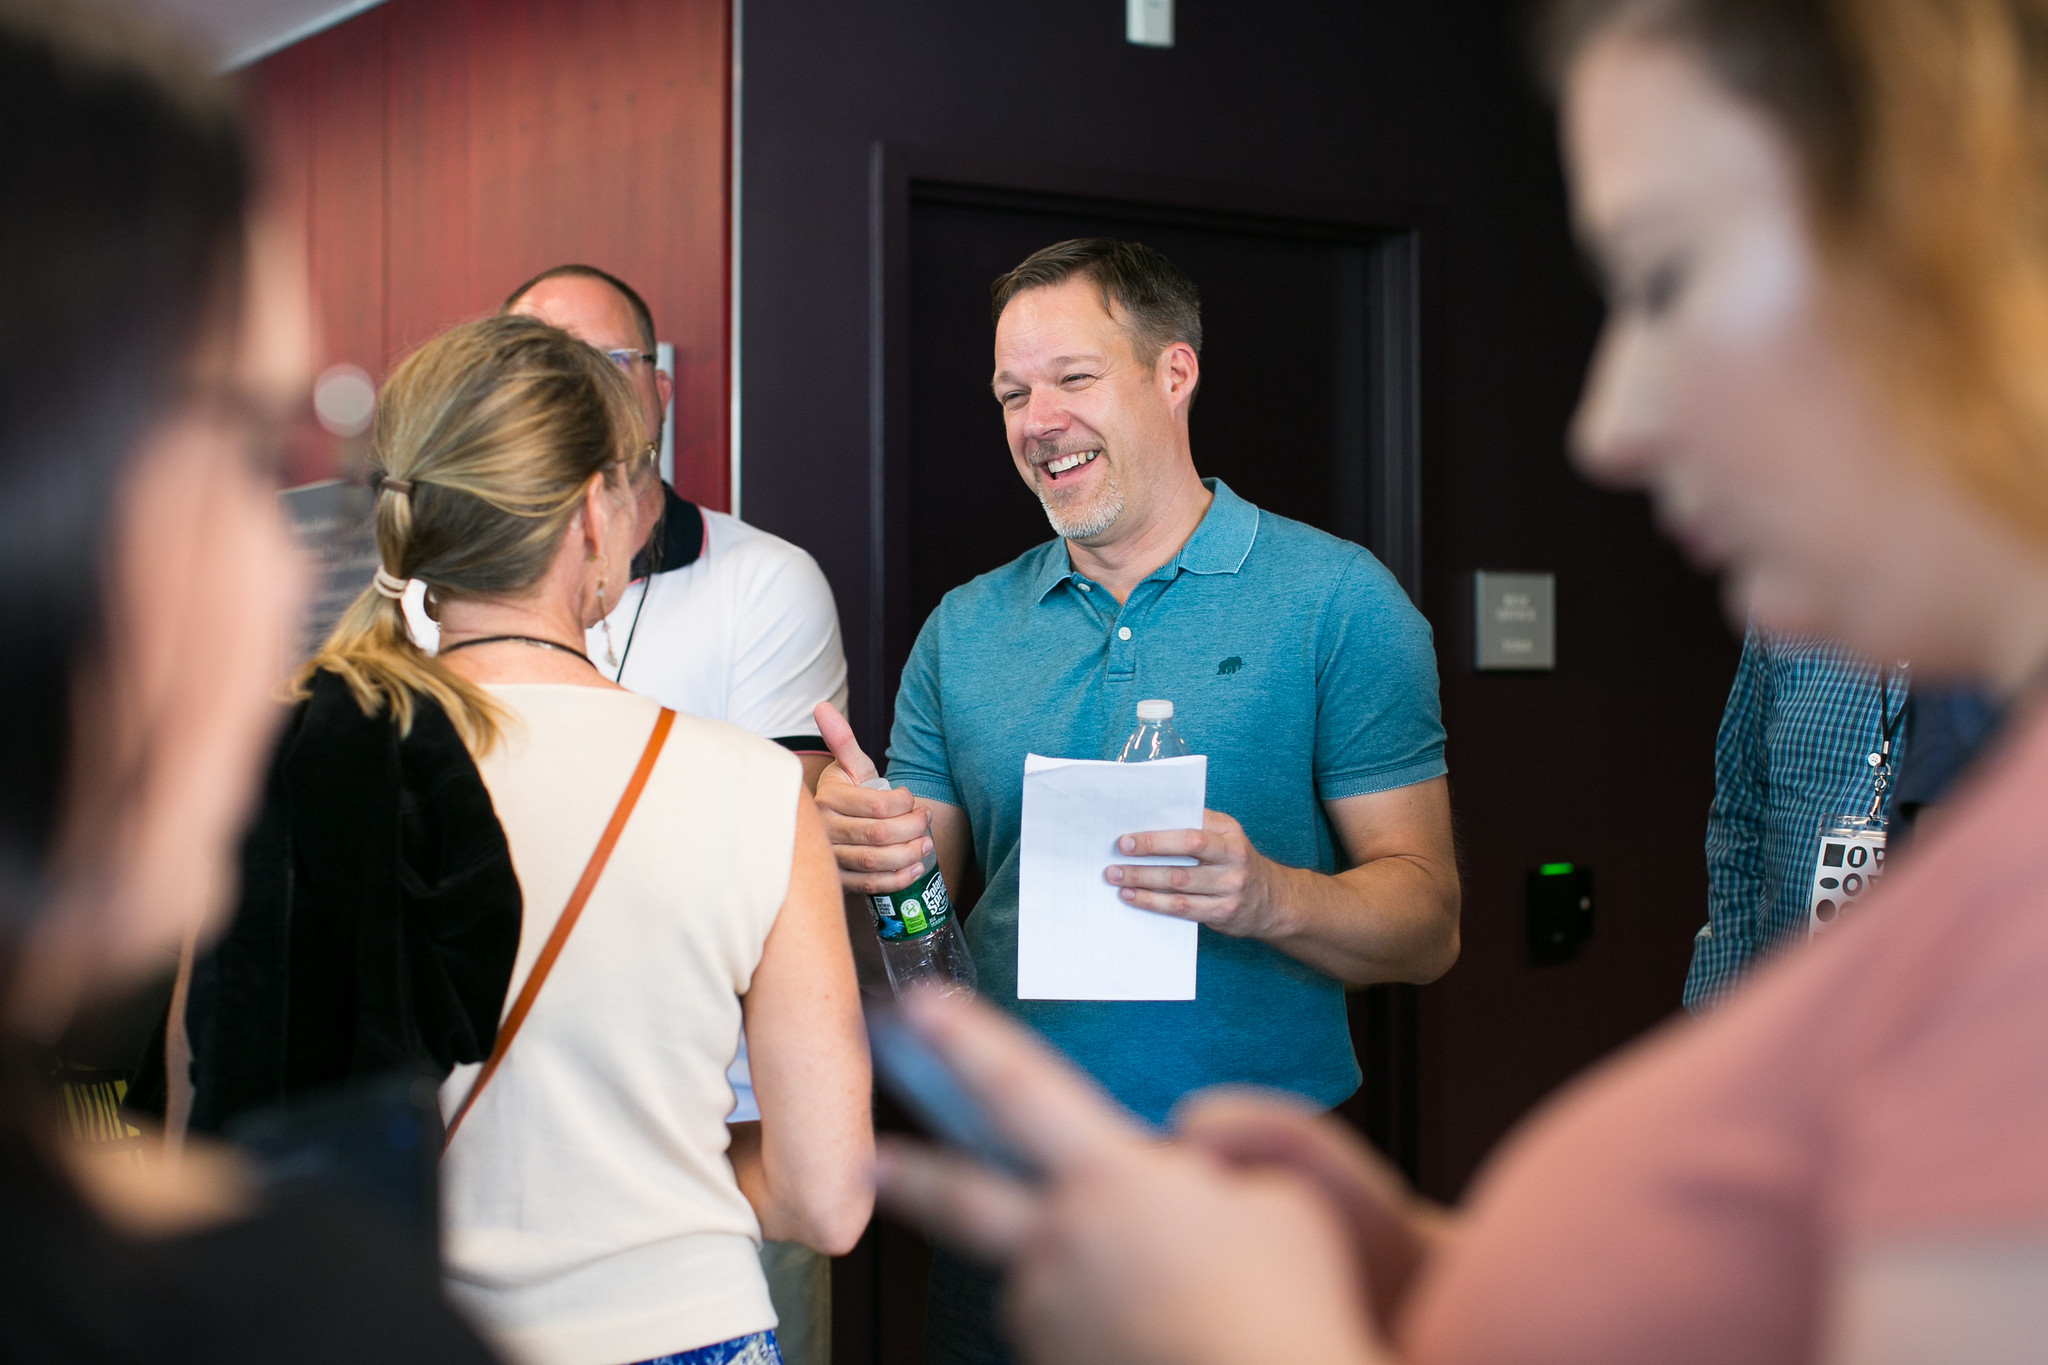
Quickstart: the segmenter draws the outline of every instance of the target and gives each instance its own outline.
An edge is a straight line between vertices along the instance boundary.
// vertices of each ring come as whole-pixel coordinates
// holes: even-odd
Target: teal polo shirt
[[[1201,523],[1173,559],[1136,586],[1124,604],[1072,568],[1064,542],[1056,539],[948,593],[922,629],[903,674],[887,761],[890,782],[966,811],[986,888],[964,923],[984,995],[1019,1015],[1139,1115],[1158,1123],[1184,1094],[1209,1085],[1240,1082],[1296,1092],[1326,1107],[1345,1099],[1360,1082],[1339,982],[1260,942],[1199,930],[1196,1000],[1168,1002],[1020,1001],[1016,998],[1019,847],[1024,755],[1111,760],[1135,725],[1139,699],[1171,699],[1179,732],[1208,762],[1207,806],[1236,817],[1259,852],[1283,864],[1334,873],[1341,855],[1321,802],[1421,783],[1445,773],[1431,630],[1386,569],[1362,547],[1252,506],[1218,480],[1204,480],[1215,496]]]

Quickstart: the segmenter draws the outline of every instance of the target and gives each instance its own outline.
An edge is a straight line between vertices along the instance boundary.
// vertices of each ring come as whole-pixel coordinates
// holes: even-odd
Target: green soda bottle
[[[902,890],[869,895],[882,955],[893,991],[900,996],[918,984],[934,985],[946,991],[974,992],[977,983],[976,972],[941,871],[935,865]],[[871,789],[890,790],[887,780],[879,777],[860,784]]]

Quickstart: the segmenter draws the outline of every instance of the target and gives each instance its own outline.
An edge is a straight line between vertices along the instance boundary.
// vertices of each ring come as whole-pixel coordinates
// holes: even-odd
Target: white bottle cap
[[[1174,705],[1172,701],[1160,699],[1141,700],[1137,704],[1136,713],[1139,721],[1149,721],[1170,720],[1174,714]]]

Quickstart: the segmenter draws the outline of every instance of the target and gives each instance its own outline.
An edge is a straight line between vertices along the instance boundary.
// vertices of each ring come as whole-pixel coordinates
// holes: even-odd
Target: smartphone
[[[893,1001],[881,1002],[871,998],[863,1002],[875,1074],[883,1087],[930,1136],[990,1167],[1028,1183],[1036,1183],[1042,1174],[1002,1133],[985,1108],[958,1077],[948,1062],[916,1031]]]

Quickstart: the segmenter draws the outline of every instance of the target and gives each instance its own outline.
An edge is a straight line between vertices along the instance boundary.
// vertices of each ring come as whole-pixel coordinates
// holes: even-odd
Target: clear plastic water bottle
[[[882,955],[893,992],[900,996],[917,984],[933,985],[947,992],[973,993],[977,985],[976,969],[957,919],[944,878],[936,865],[908,886],[898,891],[869,895]],[[878,776],[860,785],[871,789],[890,790],[887,780]]]
[[[1139,700],[1136,710],[1139,723],[1125,743],[1116,761],[1130,763],[1189,756],[1192,751],[1173,725],[1174,705],[1170,700]]]

